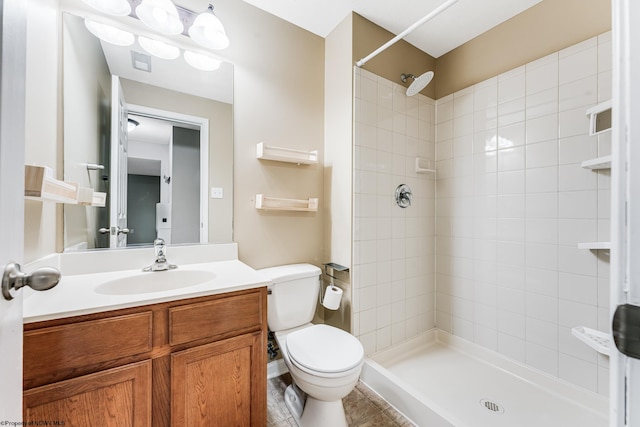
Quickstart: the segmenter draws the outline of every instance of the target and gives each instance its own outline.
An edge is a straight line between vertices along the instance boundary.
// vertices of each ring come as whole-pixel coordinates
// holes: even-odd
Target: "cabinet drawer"
[[[263,312],[263,295],[259,292],[232,296],[201,303],[175,307],[169,309],[170,330],[169,341],[171,345],[175,345],[228,333],[235,333],[261,327]]]
[[[152,311],[146,311],[139,313],[50,327],[24,332],[24,352],[25,380],[49,375],[86,366],[94,366],[120,358],[152,351]]]

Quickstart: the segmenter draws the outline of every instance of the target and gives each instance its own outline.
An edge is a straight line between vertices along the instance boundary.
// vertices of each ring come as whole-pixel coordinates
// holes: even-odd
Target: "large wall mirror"
[[[83,17],[64,11],[62,17],[64,157],[64,179],[107,194],[106,207],[64,206],[64,251],[117,247],[133,247],[152,244],[155,238],[162,237],[168,244],[176,244],[232,241],[233,159],[233,66],[225,61],[216,71],[200,71],[188,65],[181,56],[172,60],[158,58],[147,54],[138,44],[122,47],[102,42],[88,31]]]

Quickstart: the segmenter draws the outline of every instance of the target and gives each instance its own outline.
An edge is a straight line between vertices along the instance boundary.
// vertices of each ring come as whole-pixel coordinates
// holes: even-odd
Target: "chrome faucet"
[[[154,240],[154,247],[156,258],[153,264],[143,269],[143,271],[151,271],[153,272],[170,270],[178,268],[177,266],[168,262],[166,258],[166,245],[164,239],[159,238]]]

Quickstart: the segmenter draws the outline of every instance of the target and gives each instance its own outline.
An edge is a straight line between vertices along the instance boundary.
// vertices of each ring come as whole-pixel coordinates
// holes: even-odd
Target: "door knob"
[[[115,233],[119,235],[122,234],[128,234],[132,231],[128,228],[120,228],[117,226],[115,226],[110,229],[108,228],[101,228],[97,231],[101,234],[106,234]]]
[[[29,286],[35,290],[42,291],[50,289],[57,285],[61,279],[61,275],[60,271],[52,267],[42,267],[29,274],[22,273],[20,265],[12,262],[5,266],[1,287],[2,287],[2,293],[5,299],[10,300],[14,298],[10,291],[12,288],[17,290],[25,286]]]

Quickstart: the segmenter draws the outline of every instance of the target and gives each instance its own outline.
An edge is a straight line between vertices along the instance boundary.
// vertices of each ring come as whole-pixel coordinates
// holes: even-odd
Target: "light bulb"
[[[208,56],[190,51],[184,51],[184,57],[185,61],[190,65],[195,68],[204,71],[212,71],[217,70],[220,66],[222,61],[218,59]]]
[[[85,25],[90,32],[97,37],[102,40],[109,43],[120,46],[128,46],[134,43],[135,38],[133,34],[123,30],[121,30],[110,25],[99,23],[85,18]]]
[[[211,49],[223,49],[229,46],[229,40],[222,24],[218,17],[213,12],[213,6],[209,6],[208,10],[199,14],[188,31],[189,35],[195,42],[204,47]]]
[[[151,28],[164,34],[175,35],[182,33],[184,27],[181,21],[175,6],[170,0],[143,0],[141,4],[136,7],[135,11],[138,18],[145,24]]]
[[[138,38],[138,42],[143,49],[152,55],[164,59],[174,59],[178,57],[180,53],[179,49],[174,46],[161,41],[139,36]]]

